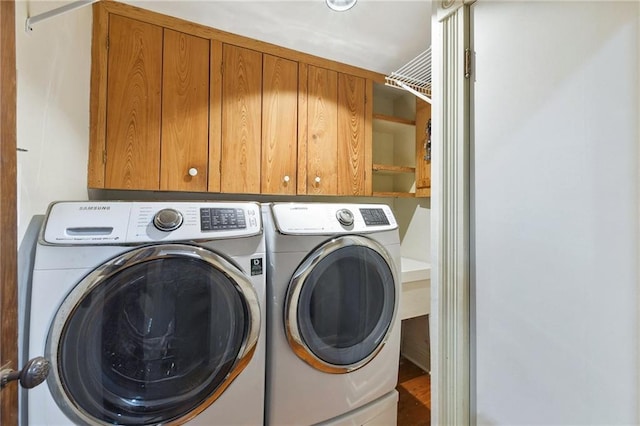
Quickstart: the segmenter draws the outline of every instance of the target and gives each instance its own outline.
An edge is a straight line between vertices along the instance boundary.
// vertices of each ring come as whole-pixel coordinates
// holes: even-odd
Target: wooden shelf
[[[396,198],[414,198],[430,196],[430,189],[427,181],[429,174],[425,167],[423,159],[426,153],[419,150],[424,144],[428,115],[428,111],[420,105],[425,101],[420,101],[408,92],[394,89],[390,94],[385,86],[374,84],[374,109],[372,117],[373,163],[371,167],[373,196]]]
[[[373,172],[386,173],[415,173],[415,167],[403,166],[399,166],[383,164],[373,164],[372,168]]]
[[[402,117],[391,116],[383,114],[375,113],[373,115],[373,119],[375,120],[379,120],[388,122],[393,123],[415,126],[416,123],[415,120],[400,118]]]
[[[415,198],[415,193],[403,192],[377,192],[373,191],[372,196],[377,197],[381,197],[408,198]]]

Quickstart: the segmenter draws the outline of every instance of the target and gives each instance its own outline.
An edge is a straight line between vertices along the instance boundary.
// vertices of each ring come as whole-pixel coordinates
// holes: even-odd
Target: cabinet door
[[[106,157],[105,172],[105,188],[114,189],[132,189],[159,190],[161,127],[162,51],[163,31],[161,27],[112,14],[109,19],[109,40],[107,90],[107,108],[105,150]]]
[[[260,193],[261,135],[262,78],[262,54],[256,51],[225,44],[223,50],[222,119],[221,170],[221,192],[232,193]]]
[[[161,179],[160,190],[207,191],[209,98],[209,40],[170,30],[164,29],[164,49],[162,97],[162,131],[160,175]]]
[[[338,111],[337,124],[338,130],[337,163],[338,167],[337,194],[342,195],[356,196],[371,195],[371,184],[366,179],[367,175],[366,171],[371,169],[370,153],[371,149],[371,142],[367,143],[365,115],[365,79],[346,74],[338,73]]]
[[[298,66],[296,62],[265,54],[263,54],[262,123],[262,150],[261,179],[261,194],[277,194],[296,195],[297,139],[298,103],[297,99],[298,79]]]
[[[427,158],[427,145],[429,137],[428,130],[428,123],[431,117],[431,105],[423,100],[416,98],[416,169],[415,173],[416,197],[430,197],[431,193],[431,160]]]
[[[337,176],[338,172],[337,163],[337,123],[338,117],[337,72],[309,65],[308,69],[307,125],[307,193],[314,195],[335,195],[337,191]]]

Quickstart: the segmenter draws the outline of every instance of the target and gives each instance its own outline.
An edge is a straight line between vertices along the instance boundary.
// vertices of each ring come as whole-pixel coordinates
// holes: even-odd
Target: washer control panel
[[[240,229],[246,229],[247,225],[244,209],[239,208],[200,208],[200,215],[201,231],[208,231],[231,230]]]
[[[316,235],[350,233],[365,233],[397,229],[397,223],[389,206],[382,204],[343,204],[321,203],[274,203],[271,207],[276,226],[281,233],[296,235]]]
[[[366,225],[369,226],[385,225],[389,225],[389,220],[383,209],[379,208],[361,208],[360,212]]]
[[[183,241],[233,238],[262,234],[262,224],[259,204],[254,202],[151,202],[87,201],[85,202],[65,202],[53,203],[49,209],[41,237],[46,243],[59,244],[128,244],[133,243]]]

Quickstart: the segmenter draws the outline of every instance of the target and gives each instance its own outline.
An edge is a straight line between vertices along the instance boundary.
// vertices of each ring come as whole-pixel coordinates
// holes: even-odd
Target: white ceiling
[[[431,0],[361,0],[347,12],[336,12],[329,9],[323,0],[254,1],[247,0],[220,1],[216,0],[120,0],[126,3],[177,17],[236,34],[256,39],[385,74],[393,72],[430,46]]]

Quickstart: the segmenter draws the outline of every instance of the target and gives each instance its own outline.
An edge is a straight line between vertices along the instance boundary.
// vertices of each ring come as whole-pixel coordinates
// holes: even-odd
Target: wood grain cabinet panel
[[[431,117],[431,105],[423,100],[416,98],[416,166],[415,173],[416,197],[430,197],[431,193],[431,160],[427,153],[427,144],[430,136],[428,133],[428,123]]]
[[[256,51],[231,45],[223,44],[222,111],[221,175],[221,192],[230,193],[251,193],[256,194],[260,192],[261,160],[261,119],[262,97],[262,54]]]
[[[371,168],[367,161],[367,149],[365,134],[365,79],[345,74],[339,72],[338,79],[338,151],[337,155],[338,175],[338,195],[355,196],[371,195],[371,184],[367,185],[366,179],[367,175],[366,170]]]
[[[273,194],[296,195],[297,146],[298,96],[298,63],[271,55],[263,54],[262,133],[261,194]]]
[[[161,178],[160,189],[179,191],[207,191],[209,119],[209,65],[210,57],[208,40],[171,30],[164,29],[164,42],[161,156],[160,174]]]
[[[371,195],[371,182],[367,172],[371,167],[371,153],[370,120],[366,116],[371,114],[366,102],[367,79],[309,65],[301,68],[301,75],[306,74],[306,79],[300,83],[300,94],[299,98],[300,114],[305,114],[299,125],[300,137],[298,161],[298,176],[306,176],[306,186],[298,184],[298,193],[314,195],[334,195],[357,196]]]
[[[307,131],[307,193],[311,195],[335,195],[337,191],[337,131],[338,111],[337,102],[338,98],[337,87],[338,73],[333,71],[313,66],[308,66]]]
[[[162,50],[163,34],[162,27],[111,14],[109,22],[109,34],[110,48],[108,54],[107,114],[105,144],[105,188],[116,189],[138,189],[151,190],[159,188],[161,128]]]

